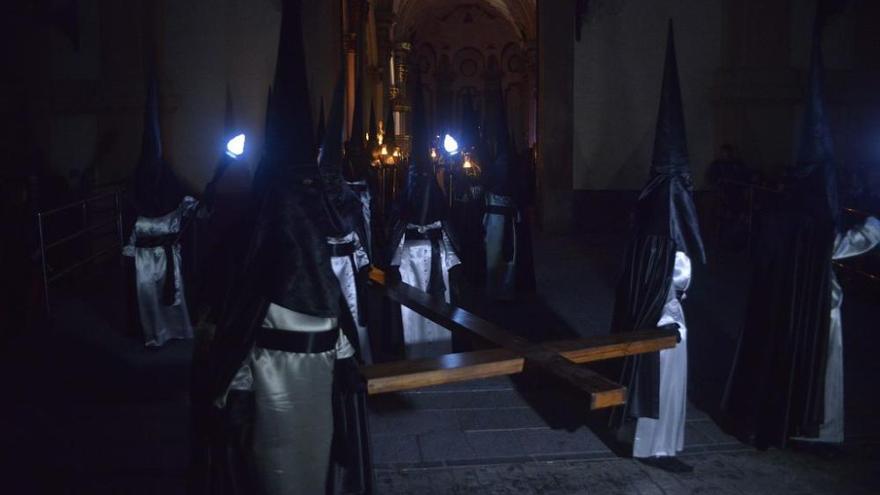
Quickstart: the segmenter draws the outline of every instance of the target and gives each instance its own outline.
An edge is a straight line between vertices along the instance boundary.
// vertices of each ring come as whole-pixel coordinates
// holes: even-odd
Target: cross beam
[[[363,371],[367,381],[368,393],[372,395],[416,389],[429,386],[522,373],[526,359],[507,349],[498,348],[471,352],[448,354],[433,358],[382,363],[366,367]],[[667,349],[675,346],[678,336],[676,330],[651,330],[545,343],[545,346],[556,351],[564,358],[576,364],[586,363]]]
[[[452,331],[460,331],[479,336],[501,347],[501,349],[444,355],[437,358],[372,365],[364,369],[370,395],[467,380],[512,374],[522,372],[527,364],[538,367],[562,379],[590,396],[591,410],[625,404],[626,388],[591,370],[576,365],[581,363],[659,350],[676,346],[678,335],[676,331],[662,330],[639,332],[544,344],[535,344],[502,329],[493,323],[397,280],[386,279],[383,271],[372,267],[369,278],[377,288],[383,289],[389,298]]]

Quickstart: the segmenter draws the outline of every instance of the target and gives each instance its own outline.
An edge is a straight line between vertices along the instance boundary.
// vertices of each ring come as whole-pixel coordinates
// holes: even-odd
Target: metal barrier
[[[124,242],[122,228],[122,215],[120,197],[122,189],[93,196],[59,207],[37,213],[36,218],[39,237],[39,252],[41,264],[45,310],[47,314],[51,314],[50,295],[49,290],[50,284],[93,261],[105,255],[113,252],[120,253]],[[115,233],[117,238],[118,244],[88,256],[50,275],[47,255],[48,251],[90,234],[111,226],[115,226],[113,232],[108,232],[103,235]],[[80,207],[82,224],[79,230],[52,241],[47,240],[47,227],[48,219],[59,213],[75,209]],[[90,212],[89,204],[113,197],[113,206],[102,211],[112,211],[110,219],[94,225],[89,225]]]

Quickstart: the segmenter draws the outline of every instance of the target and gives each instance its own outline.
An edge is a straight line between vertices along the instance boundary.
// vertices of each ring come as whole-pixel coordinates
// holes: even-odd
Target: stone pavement
[[[486,464],[581,460],[614,459],[618,457],[586,424],[554,429],[517,391],[512,379],[501,378],[429,388],[424,390],[371,398],[371,431],[376,469],[398,469],[429,468]],[[703,413],[691,407],[688,412],[685,454],[739,451],[746,449],[735,439],[725,434]],[[554,407],[565,408],[566,403],[558,403]],[[584,419],[590,414],[583,410]]]
[[[674,495],[697,494],[726,495],[768,495],[795,494],[802,495],[843,494],[876,495],[880,486],[877,453],[859,453],[860,460],[820,461],[812,457],[777,451],[764,452],[716,452],[709,454],[686,454],[682,457],[696,469],[692,474],[674,475],[645,466],[631,459],[612,459],[522,462],[505,464],[388,470],[378,469],[376,475],[377,492],[384,495],[410,494],[431,495],[480,494],[493,495],[533,494],[554,495],[595,494],[600,495]]]

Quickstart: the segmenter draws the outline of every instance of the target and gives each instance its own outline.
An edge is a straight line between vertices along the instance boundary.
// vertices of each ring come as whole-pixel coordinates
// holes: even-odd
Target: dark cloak
[[[612,320],[612,332],[625,332],[656,328],[670,290],[676,250],[705,263],[705,255],[692,194],[692,186],[680,89],[675,51],[673,27],[670,21],[660,102],[649,181],[642,190],[635,209],[633,234],[627,246],[622,273],[616,290],[615,307]],[[628,357],[624,360],[620,382],[628,387],[629,395],[627,404],[616,412],[613,423],[618,426],[621,419],[628,417],[657,418],[659,413],[659,352]]]
[[[779,208],[767,212],[756,221],[752,276],[746,322],[737,347],[737,352],[722,406],[726,414],[727,428],[741,439],[763,449],[769,446],[784,447],[791,436],[817,437],[824,418],[824,391],[831,308],[831,257],[839,220],[835,167],[831,137],[822,97],[822,74],[820,18],[817,14],[813,37],[813,49],[807,100],[793,184],[789,196]]]

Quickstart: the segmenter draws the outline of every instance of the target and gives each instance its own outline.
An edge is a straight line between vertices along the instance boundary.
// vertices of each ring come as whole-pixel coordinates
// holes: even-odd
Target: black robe
[[[741,334],[734,363],[722,406],[728,416],[726,428],[741,439],[762,449],[770,446],[783,447],[791,436],[818,436],[824,413],[824,374],[830,325],[831,291],[831,256],[835,232],[832,224],[791,207],[785,210],[772,212],[758,219],[755,236],[754,264],[745,325]]]
[[[653,235],[635,236],[628,244],[625,255],[623,270],[616,289],[611,333],[626,332],[657,328],[671,285],[676,249],[676,245],[669,237]],[[659,352],[626,357],[620,370],[621,383],[627,387],[629,393],[627,403],[612,414],[612,425],[618,427],[625,418],[647,417],[657,419],[659,412]]]

